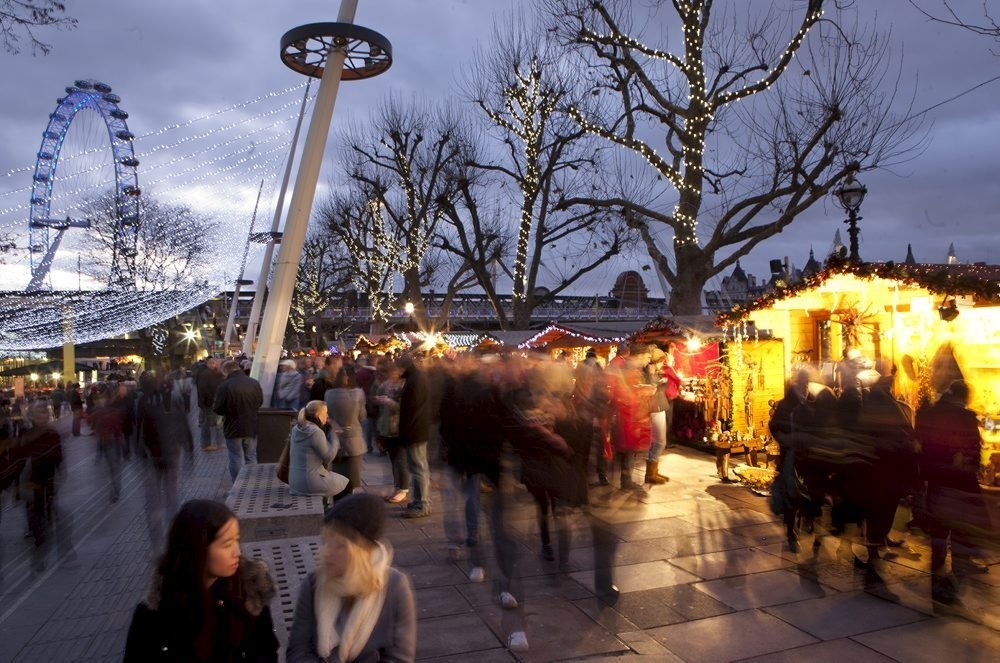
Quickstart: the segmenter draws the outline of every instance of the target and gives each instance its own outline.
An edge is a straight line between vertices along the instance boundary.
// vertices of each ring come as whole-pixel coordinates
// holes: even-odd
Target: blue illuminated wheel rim
[[[108,131],[115,169],[115,215],[113,251],[111,262],[110,285],[118,287],[133,287],[135,282],[135,260],[140,218],[140,193],[137,170],[139,162],[135,157],[133,146],[134,136],[127,127],[128,113],[118,107],[121,99],[107,84],[91,80],[76,80],[73,85],[65,88],[66,96],[57,99],[57,105],[43,134],[34,172],[30,203],[29,229],[32,279],[36,277],[38,271],[49,269],[41,263],[50,246],[49,218],[51,213],[52,195],[60,154],[67,131],[78,112],[87,107],[95,111],[103,118]]]

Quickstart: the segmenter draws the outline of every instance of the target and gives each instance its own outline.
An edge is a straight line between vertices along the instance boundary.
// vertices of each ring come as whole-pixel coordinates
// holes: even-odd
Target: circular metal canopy
[[[281,60],[294,71],[317,78],[323,77],[326,62],[331,52],[342,49],[347,54],[340,80],[355,80],[373,77],[386,71],[392,64],[391,44],[388,39],[375,31],[349,23],[332,22],[307,24],[288,31],[281,38]]]

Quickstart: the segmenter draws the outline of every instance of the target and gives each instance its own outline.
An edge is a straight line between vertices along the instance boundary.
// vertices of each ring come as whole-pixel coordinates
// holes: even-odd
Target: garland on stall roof
[[[811,289],[816,288],[835,275],[848,274],[867,280],[878,278],[897,281],[909,286],[921,287],[936,295],[973,295],[978,300],[989,302],[1000,302],[1000,283],[997,279],[1000,270],[997,266],[975,265],[909,265],[892,262],[880,263],[855,263],[838,256],[830,256],[823,269],[813,274],[804,276],[794,284],[778,284],[770,291],[743,305],[735,305],[728,311],[717,315],[717,325],[726,326],[740,323],[753,311],[769,308],[777,302],[796,296]]]

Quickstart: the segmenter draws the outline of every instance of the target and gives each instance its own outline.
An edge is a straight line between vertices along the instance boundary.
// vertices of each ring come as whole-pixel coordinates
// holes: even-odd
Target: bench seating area
[[[315,569],[315,562],[320,546],[320,539],[318,535],[313,536],[269,541],[258,541],[242,545],[245,556],[266,562],[276,585],[277,593],[270,606],[276,634],[283,647],[288,640],[288,634],[291,627],[300,586],[306,575]]]
[[[227,496],[226,503],[240,521],[241,541],[251,542],[319,536],[324,510],[321,496],[304,496],[292,495],[288,486],[275,477],[276,463],[244,465]]]

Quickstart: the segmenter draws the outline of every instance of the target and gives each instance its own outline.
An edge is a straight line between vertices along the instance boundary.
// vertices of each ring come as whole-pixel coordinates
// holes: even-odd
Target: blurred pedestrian
[[[296,363],[293,358],[280,361],[276,378],[276,386],[272,400],[274,408],[300,410],[300,395],[303,385],[303,376],[298,372]]]
[[[205,363],[195,374],[194,379],[199,411],[200,442],[203,451],[213,451],[218,449],[222,446],[223,434],[220,418],[213,410],[215,394],[224,377],[219,369],[218,361],[214,358],[209,358]]]
[[[991,534],[990,518],[983,500],[978,478],[982,440],[976,413],[967,408],[970,398],[969,385],[963,380],[955,380],[935,404],[920,408],[916,415],[916,432],[921,448],[919,463],[921,478],[927,481],[924,500],[927,528],[931,537],[931,590],[935,608],[961,607],[960,590],[968,576],[986,571],[972,558],[980,552],[979,540]],[[951,553],[951,569],[945,567],[949,549]]]
[[[332,470],[349,478],[349,483],[344,489],[344,495],[361,488],[361,471],[362,459],[366,449],[363,433],[363,423],[366,418],[365,393],[357,386],[353,371],[344,366],[334,379],[333,387],[327,391],[324,397],[332,426],[339,431],[340,448],[331,466]]]
[[[223,417],[223,428],[225,441],[228,452],[230,477],[234,482],[243,464],[257,464],[258,412],[263,402],[263,395],[261,387],[257,380],[246,375],[240,368],[236,361],[230,360],[223,363],[222,372],[225,378],[216,390],[213,411]]]
[[[152,550],[159,550],[168,524],[178,509],[178,472],[181,450],[191,443],[192,437],[187,419],[183,412],[183,397],[167,383],[162,383],[150,373],[145,373],[140,379],[140,394],[137,405],[138,434],[142,447],[145,451],[145,492],[147,524]]]
[[[125,663],[157,661],[204,663],[247,661],[270,663],[278,661],[278,644],[268,604],[276,592],[265,562],[241,558],[238,520],[224,504],[207,500],[192,500],[183,505],[171,524],[166,549],[157,566],[145,598],[135,609],[127,637],[124,659]]]
[[[330,661],[390,661],[405,663],[415,660],[417,629],[413,589],[407,576],[392,566],[392,549],[383,539],[384,507],[381,499],[373,495],[361,493],[345,497],[326,512],[322,529],[322,548],[316,571],[308,575],[301,585],[286,653],[287,663]]]
[[[399,442],[405,451],[407,466],[410,476],[410,501],[403,514],[403,518],[417,518],[429,516],[431,512],[430,479],[430,469],[427,455],[431,421],[430,404],[430,393],[425,374],[418,366],[412,356],[405,356],[400,361],[403,383],[399,404]]]
[[[88,413],[88,421],[97,439],[97,450],[99,458],[105,463],[108,469],[111,489],[110,494],[110,500],[112,504],[117,503],[120,497],[123,437],[122,428],[123,416],[119,409],[111,406],[107,387],[102,384],[102,389],[97,392],[93,400],[93,406]]]

